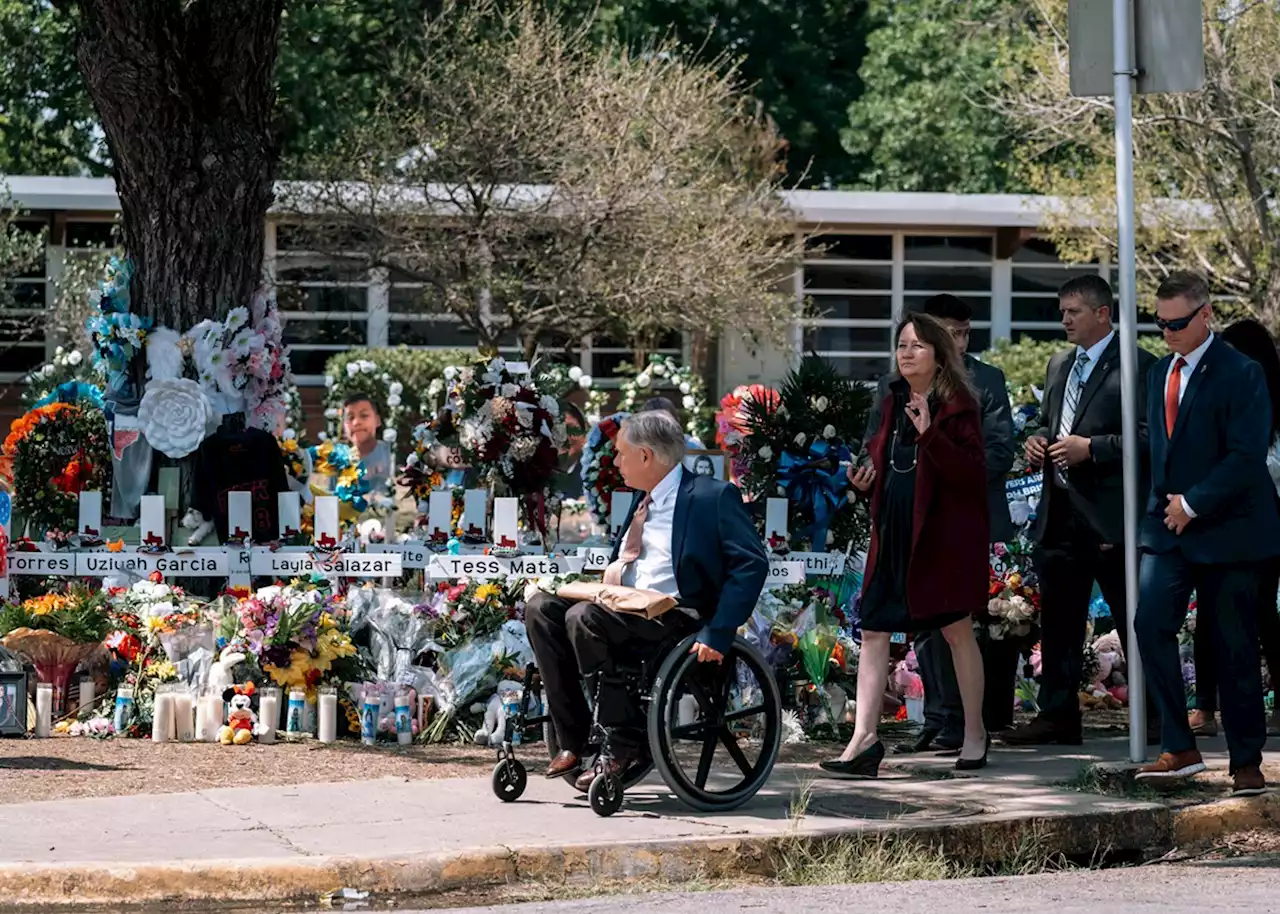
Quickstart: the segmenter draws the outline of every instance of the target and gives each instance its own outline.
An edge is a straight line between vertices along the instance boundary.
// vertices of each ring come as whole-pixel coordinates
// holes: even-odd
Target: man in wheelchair
[[[609,731],[610,754],[604,773],[618,777],[647,751],[640,709],[615,670],[615,660],[698,631],[692,651],[701,662],[722,662],[740,626],[750,617],[768,575],[768,556],[735,485],[685,470],[685,436],[679,422],[664,412],[639,412],[625,420],[617,438],[617,465],[627,487],[643,494],[635,500],[605,573],[605,583],[656,592],[676,598],[678,606],[652,619],[641,614],[614,612],[592,602],[575,602],[540,592],[526,606],[525,621],[560,750],[547,768],[547,777],[572,776],[581,770],[592,729],[592,715],[580,683],[596,698],[598,723]],[[595,772],[587,770],[575,782],[585,792]]]

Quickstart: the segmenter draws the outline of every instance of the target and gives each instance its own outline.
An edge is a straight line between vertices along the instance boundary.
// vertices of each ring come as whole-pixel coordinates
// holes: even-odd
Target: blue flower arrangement
[[[104,404],[102,391],[95,385],[79,381],[68,381],[58,386],[35,403],[34,407],[43,407],[55,402],[60,402],[103,409]]]
[[[366,469],[354,448],[349,445],[328,440],[308,449],[315,473],[334,478],[335,482],[333,493],[340,501],[350,504],[358,513],[367,510],[369,506],[367,497],[371,487],[365,477]]]
[[[126,372],[134,356],[144,345],[147,333],[152,329],[152,320],[130,313],[130,287],[132,268],[128,260],[114,257],[108,263],[105,279],[99,284],[97,296],[99,313],[85,321],[94,347],[94,361],[105,365],[109,389],[122,390],[128,387]]]

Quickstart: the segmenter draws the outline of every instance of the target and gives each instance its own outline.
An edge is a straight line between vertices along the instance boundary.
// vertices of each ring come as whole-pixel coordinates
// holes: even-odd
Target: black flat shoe
[[[820,768],[824,771],[838,776],[851,777],[877,778],[878,770],[885,756],[884,744],[878,741],[849,761],[831,760],[820,762]]]
[[[960,771],[973,771],[985,768],[987,764],[988,755],[991,744],[991,736],[989,731],[986,736],[986,740],[983,755],[977,759],[966,759],[962,757],[956,760],[955,770]]]

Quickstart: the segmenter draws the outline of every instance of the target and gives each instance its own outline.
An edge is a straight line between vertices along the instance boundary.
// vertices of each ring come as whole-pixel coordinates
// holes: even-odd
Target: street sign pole
[[[1119,275],[1122,433],[1122,470],[1124,501],[1124,543],[1127,644],[1130,732],[1130,761],[1137,763],[1146,760],[1146,719],[1145,684],[1135,630],[1139,591],[1138,576],[1139,473],[1136,357],[1137,329],[1132,104],[1133,85],[1137,74],[1132,57],[1130,0],[1112,0],[1114,98],[1115,104],[1116,169]]]

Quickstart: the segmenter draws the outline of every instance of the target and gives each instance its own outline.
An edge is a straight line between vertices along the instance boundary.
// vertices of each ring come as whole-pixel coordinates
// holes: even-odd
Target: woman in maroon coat
[[[987,602],[989,567],[985,460],[979,408],[958,350],[945,326],[926,314],[912,314],[899,326],[896,356],[898,374],[883,405],[881,426],[867,446],[872,465],[849,471],[853,487],[871,500],[872,533],[859,612],[863,637],[859,664],[856,731],[839,759],[823,762],[821,768],[834,774],[875,777],[885,752],[876,734],[889,660],[891,633],[940,628],[951,650],[964,709],[965,737],[956,769],[973,770],[985,766],[989,740],[982,723],[983,681],[982,662],[971,619]]]

